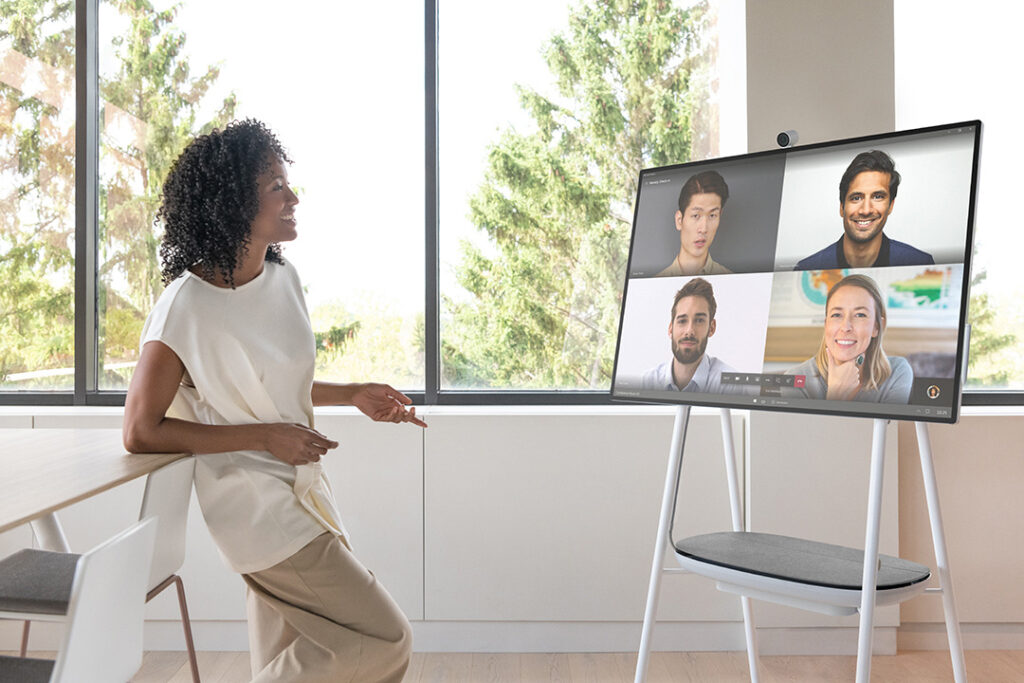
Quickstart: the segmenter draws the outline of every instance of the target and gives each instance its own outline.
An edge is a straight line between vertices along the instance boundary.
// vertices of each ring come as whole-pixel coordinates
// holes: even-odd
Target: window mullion
[[[78,405],[86,404],[88,395],[96,392],[98,385],[97,273],[98,187],[99,124],[98,69],[98,0],[76,0],[76,64],[75,69],[76,97],[75,224],[75,376],[74,403]]]
[[[440,381],[439,280],[438,160],[437,59],[437,0],[425,0],[424,25],[425,73],[425,218],[425,329],[424,358],[425,404],[437,404]]]

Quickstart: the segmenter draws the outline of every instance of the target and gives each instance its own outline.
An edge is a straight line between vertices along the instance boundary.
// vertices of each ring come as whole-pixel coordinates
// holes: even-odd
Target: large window
[[[138,358],[137,341],[146,315],[162,289],[157,252],[161,227],[154,221],[164,177],[188,139],[234,118],[256,116],[275,130],[295,161],[289,173],[300,194],[300,239],[284,248],[303,278],[318,345],[319,377],[338,380],[378,379],[436,401],[442,392],[586,390],[603,396],[609,385],[636,173],[643,166],[688,160],[718,153],[714,2],[536,2],[499,15],[479,3],[433,0],[379,6],[336,3],[282,13],[280,4],[262,0],[244,3],[155,0],[29,0],[4,4],[5,158],[6,206],[0,253],[11,270],[0,297],[11,297],[24,315],[3,317],[2,389],[74,388],[74,402],[119,403]],[[79,171],[76,189],[96,203],[75,215],[75,67],[79,77],[77,149],[99,150]],[[75,235],[97,251],[74,288],[71,249]],[[60,85],[63,105],[44,87],[23,87],[17,59],[29,60],[35,80]],[[89,35],[99,56],[74,62],[76,9],[79,35]],[[30,390],[4,400],[34,401]]]
[[[1024,106],[1024,96],[1009,76],[1024,59],[1024,48],[1016,31],[1024,20],[1024,8],[1017,4],[986,0],[967,9],[951,1],[923,3],[896,0],[894,16],[896,104],[896,127],[907,128],[972,119],[983,120],[982,160],[976,215],[976,245],[971,304],[972,334],[968,389],[983,393],[1003,392],[1004,398],[1016,401],[1005,392],[1024,390],[1024,308],[1021,304],[1020,260],[1024,249],[1024,228],[1019,217],[1020,167],[1024,152],[1020,129],[1020,112]]]
[[[570,400],[604,400],[609,384],[636,176],[640,168],[738,151],[719,131],[719,82],[717,1],[531,0],[508,10],[462,0],[406,0],[390,5],[327,3],[282,10],[280,3],[184,0],[21,0],[0,7],[0,402],[119,403],[137,358],[137,341],[145,316],[161,289],[154,218],[167,168],[189,137],[234,118],[252,116],[269,123],[295,159],[290,178],[300,192],[300,238],[284,249],[303,277],[318,344],[318,374],[328,380],[385,380],[431,401],[492,400],[534,400],[538,391]],[[1010,29],[1024,19],[1019,8],[969,12],[895,1],[897,128],[976,118],[984,120],[983,171],[979,194],[970,382],[976,400],[1017,400],[1010,392],[1024,390],[1024,311],[1019,304],[1016,259],[1023,246],[1015,219],[1016,161],[1023,152],[1014,117],[1022,105],[1019,89],[987,85],[1024,57]],[[98,65],[76,40],[76,24],[98,50]],[[982,42],[954,51],[964,35],[986,36]]]
[[[439,6],[439,193],[441,390],[607,390],[610,384],[638,170],[642,168],[715,155],[718,151],[714,10],[701,2],[556,2],[533,0],[496,13],[493,5],[465,0],[442,0]]]
[[[423,49],[422,6],[410,0],[387,5],[336,3],[317,5],[315,22],[305,11],[282,12],[280,2],[252,0],[244,4],[193,0],[173,4],[102,0],[99,17],[101,120],[99,260],[100,389],[124,389],[138,355],[138,341],[145,317],[162,288],[157,257],[159,226],[154,224],[163,181],[175,157],[192,136],[236,118],[254,117],[269,125],[294,159],[288,176],[299,197],[299,239],[283,248],[302,276],[318,346],[318,377],[328,380],[377,379],[414,391],[423,389],[424,232],[422,216],[424,177],[422,111]]]
[[[75,20],[73,3],[41,0],[28,0],[18,3],[4,3],[5,15],[0,26],[0,284],[0,391],[37,391],[72,390],[74,385],[74,317],[75,153]]]

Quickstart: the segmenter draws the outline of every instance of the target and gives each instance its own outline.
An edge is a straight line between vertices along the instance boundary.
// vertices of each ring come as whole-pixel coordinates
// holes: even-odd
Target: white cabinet
[[[542,413],[500,416],[433,416],[424,437],[425,613],[426,620],[517,621],[638,621],[642,620],[674,416],[662,414],[563,415]],[[684,459],[684,483],[679,500],[677,536],[731,528],[718,414],[692,418]],[[718,593],[711,583],[691,576],[670,576],[665,580],[660,615],[663,620],[741,620],[738,599]],[[742,419],[734,418],[735,443],[743,444]]]
[[[423,431],[419,427],[407,424],[374,423],[362,415],[333,415],[317,417],[316,428],[341,444],[322,459],[331,483],[355,553],[362,563],[375,574],[410,619],[423,619]]]

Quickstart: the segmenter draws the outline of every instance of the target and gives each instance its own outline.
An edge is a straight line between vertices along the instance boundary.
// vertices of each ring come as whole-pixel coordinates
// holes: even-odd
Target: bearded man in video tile
[[[736,390],[722,385],[722,373],[736,372],[733,368],[706,353],[709,338],[715,334],[716,326],[715,315],[717,308],[712,285],[704,278],[693,278],[676,293],[672,308],[672,317],[667,331],[671,342],[672,358],[649,370],[641,378],[643,389],[720,393],[724,390]]]

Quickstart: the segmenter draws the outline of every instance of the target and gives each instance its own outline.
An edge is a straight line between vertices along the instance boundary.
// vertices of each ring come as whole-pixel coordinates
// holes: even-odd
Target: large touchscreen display
[[[957,420],[964,362],[966,313],[981,123],[977,121],[646,170],[640,172],[612,392],[618,399],[950,422]]]

